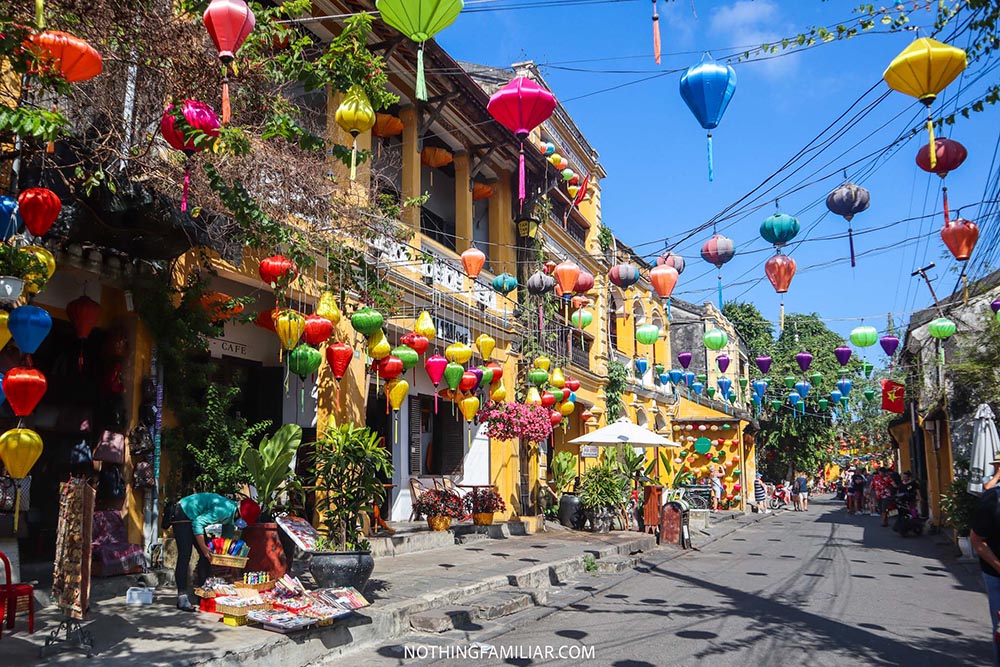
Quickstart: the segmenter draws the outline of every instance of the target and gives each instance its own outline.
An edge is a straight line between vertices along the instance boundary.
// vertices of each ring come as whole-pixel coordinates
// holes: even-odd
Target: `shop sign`
[[[211,356],[218,358],[224,356],[229,356],[244,359],[250,359],[252,350],[248,344],[230,340],[223,338],[209,338],[209,347]]]
[[[599,445],[583,445],[580,449],[580,458],[597,458],[599,455]]]
[[[467,328],[449,320],[439,318],[435,318],[435,325],[438,337],[446,341],[471,343],[471,331]]]

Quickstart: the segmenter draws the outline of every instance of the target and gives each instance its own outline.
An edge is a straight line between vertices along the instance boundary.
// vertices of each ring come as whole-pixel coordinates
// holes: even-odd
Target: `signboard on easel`
[[[598,445],[582,445],[580,448],[580,458],[595,458],[599,457],[600,449]]]

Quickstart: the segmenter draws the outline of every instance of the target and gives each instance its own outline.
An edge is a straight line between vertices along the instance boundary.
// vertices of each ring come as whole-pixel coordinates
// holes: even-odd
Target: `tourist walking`
[[[876,472],[872,479],[872,485],[877,503],[878,511],[881,518],[881,524],[884,528],[888,526],[888,516],[889,506],[892,500],[894,493],[894,484],[887,468],[879,468]]]
[[[759,512],[764,513],[770,513],[771,511],[767,506],[767,488],[762,478],[762,474],[758,472],[755,476],[754,485],[754,498]]]
[[[721,466],[709,465],[709,479],[712,490],[712,511],[718,511],[720,502],[724,492],[724,488],[722,482],[723,472]]]
[[[850,477],[849,483],[848,502],[848,513],[853,514],[863,512],[864,506],[864,497],[866,481],[864,470],[859,468],[853,471]]]
[[[799,500],[799,506],[802,511],[808,511],[809,489],[809,480],[804,472],[799,472],[794,482],[795,486],[794,487],[798,494]]]
[[[996,554],[1000,554],[1000,517],[998,503],[999,489],[995,487],[984,492],[981,497],[971,522],[970,542],[973,550],[979,557],[981,571],[987,594],[994,653],[994,667],[1000,667],[1000,647],[997,636],[1000,631],[1000,571],[1000,560]]]

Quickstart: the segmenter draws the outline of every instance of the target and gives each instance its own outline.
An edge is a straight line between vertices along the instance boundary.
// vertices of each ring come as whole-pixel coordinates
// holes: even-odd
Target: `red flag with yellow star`
[[[889,380],[882,380],[882,409],[893,413],[902,414],[904,411],[904,403],[905,387],[903,384]]]

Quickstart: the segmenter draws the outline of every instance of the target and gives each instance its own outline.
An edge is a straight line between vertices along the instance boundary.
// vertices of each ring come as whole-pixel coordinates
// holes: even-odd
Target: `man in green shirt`
[[[221,524],[223,537],[232,537],[235,528],[245,528],[247,524],[240,516],[240,507],[236,502],[217,494],[209,493],[200,493],[187,496],[179,500],[173,507],[172,525],[178,550],[178,557],[175,572],[175,577],[178,594],[177,608],[187,611],[194,611],[194,606],[189,602],[188,591],[190,560],[193,548],[197,545],[199,557],[195,572],[195,586],[200,585],[208,576],[210,571],[209,550],[205,532],[208,527],[215,524]]]

